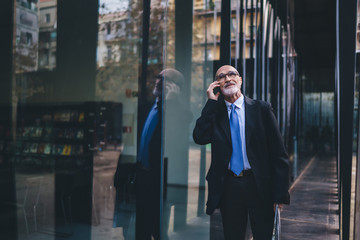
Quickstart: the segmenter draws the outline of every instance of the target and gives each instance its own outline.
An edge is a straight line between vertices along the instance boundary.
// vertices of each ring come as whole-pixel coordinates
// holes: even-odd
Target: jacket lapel
[[[230,144],[232,143],[231,138],[230,121],[229,123],[228,112],[226,106],[225,101],[223,101],[220,107],[220,111],[221,111],[219,115],[220,115],[221,119],[220,119],[219,123],[225,134],[226,138],[229,142]]]
[[[253,106],[254,104],[254,100],[251,99],[245,96],[244,95],[245,107],[245,134],[246,146],[249,146],[249,142],[253,133],[253,131],[255,128],[255,127],[254,123],[256,118],[255,113]]]

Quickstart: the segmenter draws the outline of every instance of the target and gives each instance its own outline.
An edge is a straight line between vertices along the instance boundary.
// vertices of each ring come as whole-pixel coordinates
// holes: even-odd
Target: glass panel
[[[360,143],[359,138],[359,106],[360,76],[360,22],[360,5],[358,0],[357,7],[356,42],[356,73],[355,77],[354,108],[354,136],[353,140],[354,144],[353,150],[354,154],[353,153],[352,177],[352,181],[351,212],[355,216],[351,216],[350,223],[350,237],[356,239],[360,237],[360,213],[359,209],[360,205],[360,164],[359,158],[360,154],[359,143]]]
[[[98,111],[95,148],[93,179],[92,239],[135,239],[135,225],[141,219],[136,219],[136,203],[138,195],[135,184],[139,177],[136,172],[138,132],[138,86],[141,47],[140,42],[142,16],[142,4],[138,1],[131,3],[124,1],[99,0],[99,7],[97,53],[97,64],[95,98],[98,103]]]
[[[134,239],[157,238],[205,239],[222,237],[220,213],[216,211],[211,217],[205,215],[207,188],[205,176],[210,164],[210,146],[199,146],[193,142],[192,133],[196,120],[207,100],[206,91],[213,78],[220,55],[221,0],[193,0],[193,12],[176,12],[177,7],[191,9],[186,1],[165,0],[139,1],[90,0],[85,8],[82,1],[30,0],[15,0],[14,69],[11,87],[11,106],[4,107],[5,114],[0,114],[0,161],[10,158],[15,167],[15,200],[9,203],[16,209],[18,239],[54,239],[60,237],[71,239]],[[261,91],[254,84],[254,79],[260,79],[259,67],[260,55],[260,3],[256,0],[232,1],[231,54],[244,78],[244,92],[259,98]],[[148,16],[144,4],[148,2],[150,11]],[[266,54],[263,60],[268,60],[271,56]],[[57,18],[62,25],[57,29]],[[191,24],[180,24],[191,19]],[[279,66],[280,58],[273,64]],[[284,75],[289,74],[284,66]]]
[[[210,146],[200,146],[193,143],[192,133],[195,123],[207,99],[206,90],[209,84],[213,81],[214,71],[213,67],[214,61],[219,59],[221,1],[193,1],[193,27],[182,31],[187,37],[174,39],[180,45],[192,41],[192,48],[176,52],[175,65],[172,59],[173,54],[172,49],[167,48],[165,55],[166,61],[164,65],[165,85],[166,93],[164,97],[165,109],[164,124],[164,170],[165,174],[162,231],[163,239],[187,238],[192,239],[209,239],[210,218],[205,213],[205,207],[207,192],[207,186],[205,182],[205,175],[210,165]],[[174,38],[170,29],[174,29],[176,23],[170,20],[170,16],[176,16],[175,21],[183,22],[187,16],[176,15],[173,6],[173,1],[170,1],[167,11],[169,18],[167,28],[167,39]],[[215,229],[221,222],[220,214],[216,212],[213,224]],[[171,41],[167,40],[166,44],[171,46]],[[190,57],[186,61],[182,60],[186,56]],[[180,4],[175,7],[183,8]],[[179,28],[174,30],[180,32]]]
[[[78,117],[79,109],[64,108],[58,107],[51,108],[43,104],[35,104],[36,100],[46,95],[46,78],[41,70],[53,70],[56,66],[57,0],[40,1],[34,0],[15,0],[15,32],[13,61],[12,102],[11,128],[9,125],[2,129],[2,135],[7,135],[6,139],[11,139],[6,148],[14,166],[15,180],[15,200],[9,204],[16,207],[17,223],[17,235],[20,240],[31,236],[37,237],[45,232],[50,234],[46,239],[55,239],[55,223],[57,207],[55,201],[57,183],[55,171],[59,159],[70,159],[70,155],[74,156],[74,162],[83,160],[81,140],[75,137],[78,131],[82,131],[81,127],[76,129],[69,124],[59,125],[60,119],[54,118],[57,113],[66,118],[66,122],[78,121],[74,114]],[[70,143],[64,139],[71,139]]]
[[[356,58],[355,65],[356,63],[354,98],[354,116],[353,149],[352,176],[351,187],[351,201],[350,210],[351,214],[350,219],[350,239],[357,239],[360,235],[360,230],[359,226],[360,220],[360,216],[357,206],[360,206],[360,183],[359,176],[360,172],[359,161],[359,142],[360,144],[359,137],[359,91],[360,87],[359,83],[360,73],[360,20],[360,5],[358,0],[357,16],[356,41]]]
[[[2,118],[0,127],[1,143],[10,138],[12,142],[1,145],[15,166],[16,199],[8,204],[16,207],[18,239],[53,239],[57,238],[80,239],[135,238],[135,170],[137,150],[137,106],[140,54],[140,29],[142,17],[140,4],[124,4],[114,5],[112,1],[102,1],[99,10],[97,1],[90,1],[86,9],[80,1],[67,2],[62,0],[57,6],[57,1],[49,0],[29,1],[15,0],[16,37],[14,41],[14,70],[12,82],[11,111],[11,127]],[[59,17],[62,27],[57,29],[57,7],[63,13]],[[95,11],[100,10],[99,17]],[[57,35],[61,36],[57,42]]]

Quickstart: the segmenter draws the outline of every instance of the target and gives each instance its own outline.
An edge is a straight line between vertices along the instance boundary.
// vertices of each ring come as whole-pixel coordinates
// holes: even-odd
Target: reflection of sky
[[[99,0],[99,13],[102,14],[106,14],[106,13],[122,11],[126,10],[128,7],[129,0]]]

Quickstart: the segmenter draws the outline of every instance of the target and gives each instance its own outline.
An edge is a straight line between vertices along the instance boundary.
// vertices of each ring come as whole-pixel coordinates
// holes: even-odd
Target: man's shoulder
[[[245,98],[245,102],[247,105],[260,107],[263,108],[268,108],[270,107],[270,103],[267,102],[262,100],[254,99],[244,96]]]

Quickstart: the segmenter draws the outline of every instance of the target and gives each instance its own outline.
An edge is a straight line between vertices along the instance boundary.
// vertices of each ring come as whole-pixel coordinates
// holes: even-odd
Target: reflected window
[[[27,32],[26,35],[26,44],[28,45],[32,45],[33,41],[32,38],[32,34]]]
[[[111,46],[108,46],[107,49],[107,57],[108,61],[111,61],[112,59],[112,50]]]
[[[55,54],[52,56],[48,53],[56,53],[57,4],[57,0],[16,0],[16,38],[15,55],[16,63],[15,68],[17,73],[31,72],[44,69],[51,70],[55,68],[56,64]],[[44,61],[44,59],[48,59],[52,58],[52,61]]]
[[[50,22],[50,15],[48,12],[45,16],[45,22],[48,23]]]
[[[107,24],[107,33],[108,35],[111,34],[111,24],[109,24],[111,23]]]

